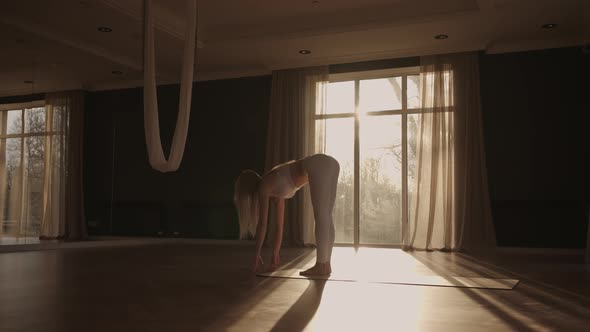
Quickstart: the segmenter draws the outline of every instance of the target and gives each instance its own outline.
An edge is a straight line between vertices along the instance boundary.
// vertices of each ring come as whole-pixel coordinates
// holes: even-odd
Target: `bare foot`
[[[331,267],[330,263],[316,263],[316,265],[309,269],[304,271],[301,271],[300,274],[302,276],[329,276],[331,273]]]

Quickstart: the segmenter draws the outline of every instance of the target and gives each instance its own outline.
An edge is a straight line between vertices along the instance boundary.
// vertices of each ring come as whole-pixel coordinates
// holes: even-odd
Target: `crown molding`
[[[196,79],[192,82],[202,82],[218,80],[243,78],[250,77],[270,75],[272,73],[270,69],[260,68],[258,69],[249,69],[199,73],[195,74]],[[108,82],[92,85],[87,87],[87,90],[92,91],[97,91],[114,90],[144,87],[143,80],[128,80],[130,81],[118,82]],[[173,84],[179,84],[180,80],[158,80],[157,86]]]
[[[485,50],[485,54],[497,54],[504,53],[521,52],[545,49],[568,47],[582,45],[586,43],[588,39],[581,36],[564,39],[554,39],[532,40],[503,41],[490,43]]]
[[[407,57],[421,56],[439,54],[474,51],[485,50],[485,43],[477,42],[465,42],[463,43],[447,44],[443,46],[415,48],[400,49],[360,53],[348,54],[336,56],[320,57],[311,58],[307,60],[299,60],[294,58],[290,61],[272,64],[269,68],[275,70],[303,67],[309,66],[330,65],[359,62],[391,59]]]

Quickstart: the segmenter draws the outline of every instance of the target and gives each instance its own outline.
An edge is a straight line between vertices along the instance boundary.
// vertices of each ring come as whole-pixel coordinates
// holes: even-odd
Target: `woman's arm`
[[[267,227],[268,211],[268,195],[261,189],[258,194],[259,214],[259,219],[256,232],[256,254],[254,266],[253,270],[255,271],[258,269],[259,265],[263,263],[261,258],[261,254],[262,246],[264,242]]]
[[[284,220],[284,212],[285,200],[280,198],[275,199],[276,204],[275,208],[276,212],[276,220],[277,224],[275,242],[274,240],[273,255],[271,261],[271,270],[277,269],[280,264],[280,254],[279,256],[283,236]]]

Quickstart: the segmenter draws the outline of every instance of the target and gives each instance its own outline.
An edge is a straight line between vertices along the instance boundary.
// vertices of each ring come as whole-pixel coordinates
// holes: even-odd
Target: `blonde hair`
[[[254,171],[250,170],[245,170],[240,174],[235,183],[234,192],[234,201],[238,214],[240,230],[239,239],[252,239],[255,237],[259,214],[258,194],[257,192],[259,183],[261,179],[260,175]]]

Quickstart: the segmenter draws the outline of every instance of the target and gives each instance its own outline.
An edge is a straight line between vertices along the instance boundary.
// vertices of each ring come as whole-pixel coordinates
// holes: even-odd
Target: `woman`
[[[250,170],[242,171],[235,185],[234,201],[237,207],[240,224],[240,238],[244,239],[255,235],[256,243],[256,253],[253,268],[255,272],[263,263],[261,253],[262,245],[266,234],[269,204],[275,204],[276,218],[276,237],[273,243],[273,252],[271,260],[271,270],[275,270],[280,264],[279,253],[283,234],[284,216],[284,200],[292,197],[305,184],[309,184],[315,222],[315,231],[317,250],[316,264],[310,269],[299,273],[304,276],[315,275],[322,275],[326,276],[331,274],[331,256],[335,235],[335,231],[332,216],[340,167],[337,161],[328,155],[316,154],[302,159],[290,161],[276,166],[269,172],[261,177],[255,172]]]

